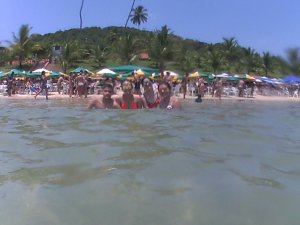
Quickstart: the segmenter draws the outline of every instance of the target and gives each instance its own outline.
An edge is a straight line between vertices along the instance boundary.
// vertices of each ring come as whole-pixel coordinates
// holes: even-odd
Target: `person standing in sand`
[[[120,107],[116,102],[113,98],[112,100],[113,89],[112,85],[108,84],[104,84],[103,87],[103,96],[99,98],[94,99],[89,103],[88,108],[89,109],[95,108],[98,109],[119,109]]]
[[[183,99],[185,99],[186,94],[187,90],[188,80],[188,74],[184,74],[182,78],[181,85],[181,90],[183,94]]]
[[[87,82],[85,78],[81,72],[80,75],[75,78],[75,82],[77,91],[78,93],[78,97],[81,98],[84,94],[86,98],[87,97],[86,94],[85,89],[86,91],[87,86]]]
[[[57,88],[58,94],[60,94],[62,89],[62,84],[64,81],[64,77],[65,76],[61,75],[60,76],[58,79],[57,84]]]
[[[36,99],[37,96],[43,91],[45,91],[45,96],[47,101],[48,99],[48,91],[47,82],[47,78],[45,74],[45,71],[42,71],[41,76],[40,89],[36,94],[34,97]]]
[[[244,80],[239,80],[238,85],[238,97],[244,97],[244,94],[245,84]]]

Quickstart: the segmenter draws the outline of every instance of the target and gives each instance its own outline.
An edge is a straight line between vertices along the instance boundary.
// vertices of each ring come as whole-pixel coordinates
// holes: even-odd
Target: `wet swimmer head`
[[[162,81],[159,85],[158,90],[160,98],[159,108],[164,109],[181,109],[182,107],[181,103],[178,100],[175,96],[172,96],[172,92],[170,84],[168,82]]]
[[[132,94],[133,90],[133,86],[131,82],[126,80],[127,81],[124,81],[122,85],[122,89],[125,95],[126,94]]]
[[[107,83],[103,85],[103,98],[107,99],[111,99],[111,97],[113,94],[113,86],[110,84]]]
[[[89,103],[88,108],[89,109],[95,108],[98,109],[115,109],[120,108],[120,107],[114,99],[112,99],[113,90],[113,86],[110,84],[104,84],[103,87],[103,96],[102,96],[99,98],[94,99]]]

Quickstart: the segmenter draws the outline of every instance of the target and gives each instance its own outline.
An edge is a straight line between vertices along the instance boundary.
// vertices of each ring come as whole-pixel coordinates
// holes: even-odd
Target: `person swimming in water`
[[[148,107],[149,108],[157,108],[159,104],[158,88],[157,85],[152,83],[149,78],[145,78],[143,81],[144,94],[143,95],[146,103]]]
[[[158,89],[160,101],[158,106],[162,109],[182,109],[182,105],[181,104],[175,96],[172,96],[172,92],[170,84],[168,82],[162,81],[159,85]]]
[[[117,103],[112,97],[113,91],[113,86],[110,84],[104,84],[103,87],[103,96],[102,96],[99,98],[94,99],[89,103],[88,108],[89,109],[95,108],[98,109],[119,109],[120,107]]]
[[[116,101],[119,105],[121,109],[135,109],[148,108],[145,102],[141,96],[133,94],[133,86],[131,82],[127,80],[125,80],[122,85],[122,89],[123,93],[121,96],[117,96],[115,99]]]

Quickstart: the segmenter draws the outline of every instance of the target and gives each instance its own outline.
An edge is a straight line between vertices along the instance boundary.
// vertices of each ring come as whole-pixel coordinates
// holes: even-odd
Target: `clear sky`
[[[300,0],[136,0],[135,6],[142,5],[148,10],[149,17],[147,23],[141,25],[140,29],[145,29],[151,31],[159,29],[164,25],[168,26],[174,34],[183,37],[210,43],[222,42],[223,37],[227,38],[235,37],[240,45],[244,47],[251,47],[260,53],[269,51],[272,55],[279,55],[285,57],[287,48],[300,47]],[[79,28],[80,24],[79,15],[81,0],[1,0],[0,27],[0,43],[5,46],[5,40],[12,40],[12,32],[17,33],[22,24],[29,24],[32,28],[31,33],[45,34],[55,32],[59,30],[67,30],[73,28]],[[85,0],[85,4],[83,10],[83,27],[97,26],[102,28],[109,26],[124,26],[133,0]],[[135,27],[130,22],[129,27]]]

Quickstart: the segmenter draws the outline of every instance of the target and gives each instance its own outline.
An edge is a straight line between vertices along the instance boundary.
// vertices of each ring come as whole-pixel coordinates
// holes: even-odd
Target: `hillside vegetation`
[[[28,35],[28,43],[26,42],[26,49],[20,50],[20,45],[21,37],[15,37],[11,43],[11,47],[1,52],[0,63],[0,70],[7,70],[13,67],[6,63],[15,60],[19,60],[20,62],[17,67],[23,67],[23,69],[31,69],[22,62],[27,59],[35,59],[36,61],[47,58],[61,65],[64,71],[67,72],[79,66],[85,67],[94,71],[104,67],[129,64],[158,68],[160,70],[173,70],[180,73],[188,73],[196,71],[208,73],[253,74],[264,76],[279,77],[290,73],[299,74],[299,60],[288,62],[277,56],[273,56],[267,52],[260,55],[253,49],[240,46],[234,37],[227,38],[223,38],[223,42],[215,44],[205,43],[200,41],[182,38],[173,34],[166,25],[160,29],[155,31],[138,30],[138,29],[119,27],[108,27],[104,28],[96,27],[92,27],[80,29],[72,29],[43,35],[35,34]],[[62,46],[62,51],[60,56],[54,56],[52,50],[53,46]],[[141,60],[139,57],[140,53],[146,53],[150,58]]]

